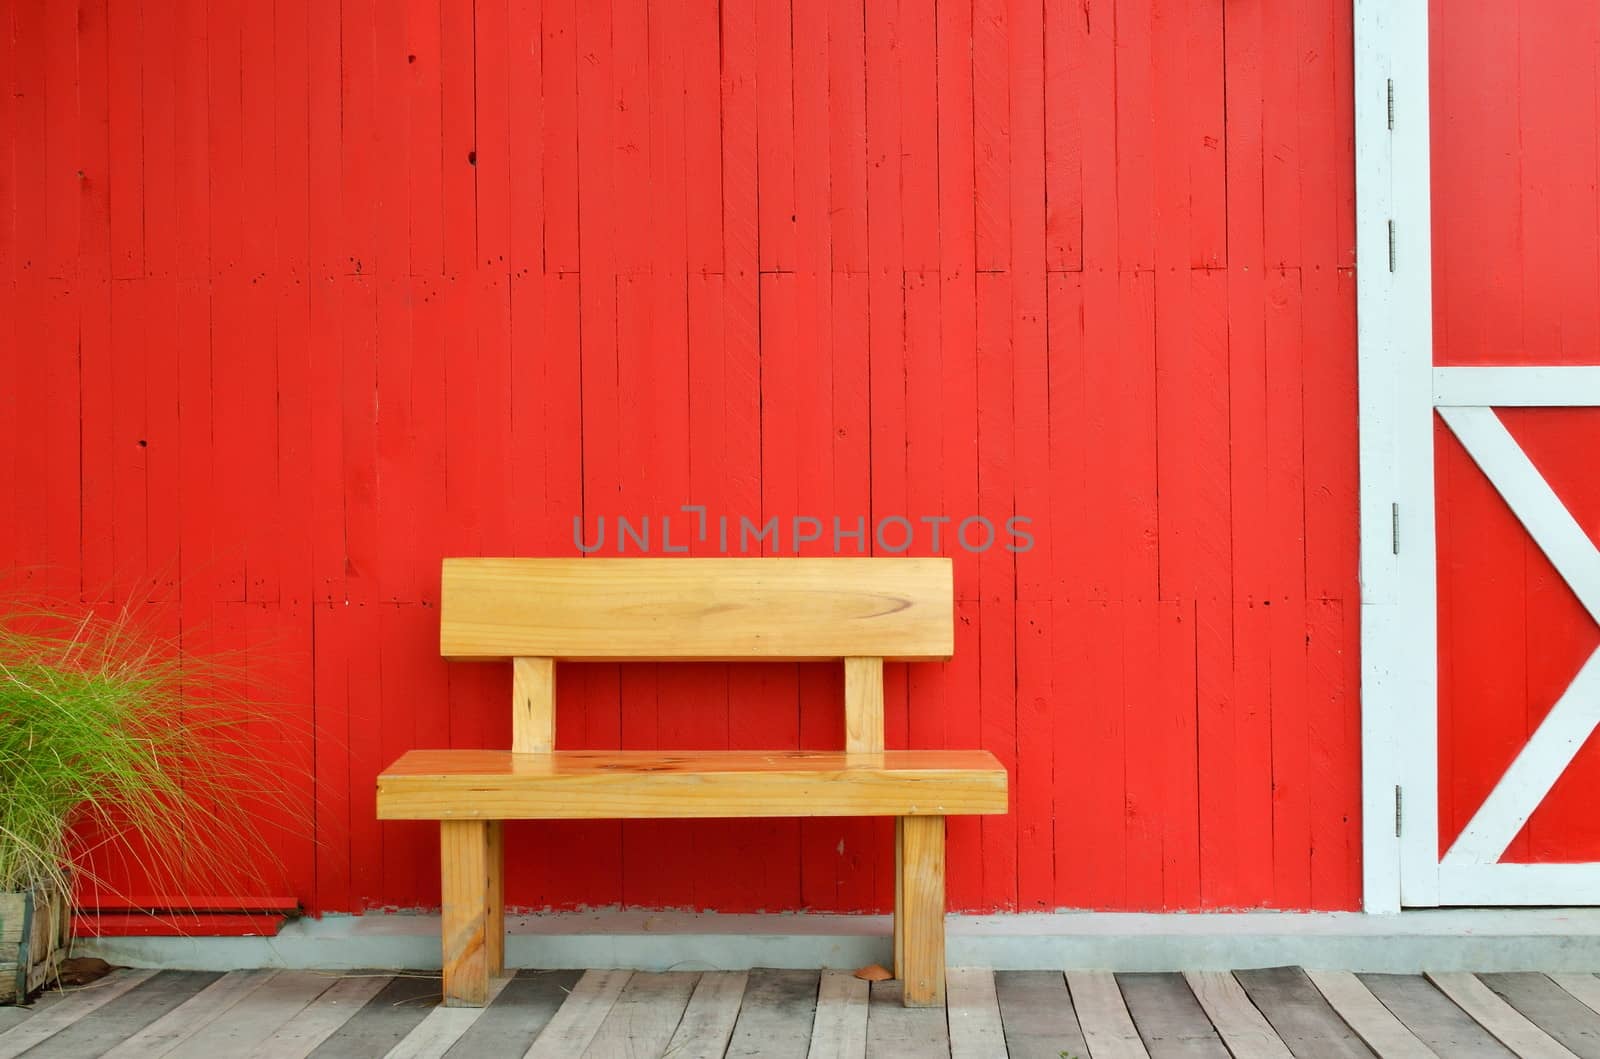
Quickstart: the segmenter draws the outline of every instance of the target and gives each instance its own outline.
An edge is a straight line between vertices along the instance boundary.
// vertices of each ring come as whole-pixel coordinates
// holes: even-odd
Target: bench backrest
[[[953,649],[953,578],[950,558],[842,558],[609,558],[553,559],[453,558],[444,560],[441,603],[441,653],[449,659],[514,661],[514,751],[545,752],[554,744],[554,661],[845,660],[847,750],[882,750],[882,661],[949,659]]]

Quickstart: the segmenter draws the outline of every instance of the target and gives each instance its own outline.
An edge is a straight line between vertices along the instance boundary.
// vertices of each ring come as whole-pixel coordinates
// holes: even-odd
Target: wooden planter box
[[[0,1004],[22,1003],[30,992],[38,988],[53,974],[66,953],[70,937],[71,920],[66,894],[53,890],[36,890],[23,892],[0,892]]]

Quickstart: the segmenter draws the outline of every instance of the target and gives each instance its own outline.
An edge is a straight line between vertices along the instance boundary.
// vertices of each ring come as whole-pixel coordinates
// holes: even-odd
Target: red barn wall
[[[571,520],[671,514],[694,502],[716,517],[1031,517],[1034,549],[956,555],[958,635],[954,662],[888,673],[891,745],[989,747],[1013,770],[1013,813],[951,823],[950,893],[954,909],[1355,908],[1359,902],[1356,440],[1350,6],[1340,0],[1221,4],[1220,0],[820,1],[578,0],[177,2],[0,0],[0,423],[9,456],[0,461],[0,556],[19,586],[97,605],[133,601],[187,646],[244,659],[261,705],[260,737],[297,781],[274,834],[283,866],[245,865],[252,882],[324,912],[436,904],[436,838],[428,826],[373,821],[373,775],[410,746],[507,744],[509,674],[437,660],[438,559],[451,554],[576,554]],[[517,905],[872,910],[893,899],[886,821],[533,824],[511,829],[510,900]],[[841,742],[840,675],[830,666],[563,667],[558,739],[566,747],[827,747]]]

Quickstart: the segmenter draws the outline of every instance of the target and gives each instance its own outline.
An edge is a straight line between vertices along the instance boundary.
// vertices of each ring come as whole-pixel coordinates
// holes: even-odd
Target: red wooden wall
[[[22,583],[93,603],[139,600],[190,647],[241,651],[263,702],[261,732],[302,781],[278,840],[287,880],[258,865],[249,874],[321,911],[434,905],[436,842],[429,827],[373,821],[372,776],[413,745],[505,745],[509,674],[436,659],[437,564],[444,554],[573,554],[572,516],[661,515],[693,502],[733,516],[1029,516],[1038,545],[1027,553],[957,554],[958,651],[951,665],[889,672],[892,745],[990,747],[1013,769],[1014,813],[951,824],[951,903],[956,909],[1354,908],[1359,901],[1356,441],[1350,11],[1344,0],[827,0],[398,1],[0,0],[0,421],[9,456],[0,462],[0,554]],[[893,898],[886,822],[552,824],[512,829],[510,899],[518,905],[880,910]],[[558,740],[566,746],[828,746],[841,741],[840,679],[830,666],[563,668]]]
[[[1600,7],[1586,0],[1482,0],[1446,4],[1431,4],[1435,360],[1443,365],[1600,365],[1600,132],[1596,109],[1600,94]],[[1600,630],[1448,427],[1436,422],[1440,589],[1440,852],[1452,844],[1600,641]],[[1591,538],[1600,541],[1600,480],[1593,467],[1600,446],[1600,415],[1593,409],[1497,409],[1507,428]],[[1586,862],[1600,860],[1600,816],[1594,812],[1594,793],[1600,783],[1600,739],[1592,736],[1501,859],[1508,862]]]

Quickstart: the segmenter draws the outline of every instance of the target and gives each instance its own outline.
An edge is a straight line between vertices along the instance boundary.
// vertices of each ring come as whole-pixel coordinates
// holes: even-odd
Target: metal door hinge
[[[1398,503],[1396,502],[1391,504],[1391,529],[1392,551],[1394,555],[1399,555],[1399,540],[1400,518],[1399,514]]]
[[[1392,131],[1395,125],[1395,101],[1394,80],[1391,78],[1387,80],[1387,123],[1388,129]]]
[[[1396,785],[1394,789],[1394,834],[1396,838],[1401,838],[1403,817],[1403,797],[1401,785]]]
[[[1395,271],[1396,267],[1397,245],[1395,220],[1391,219],[1388,222],[1388,260],[1389,270],[1391,273]]]

